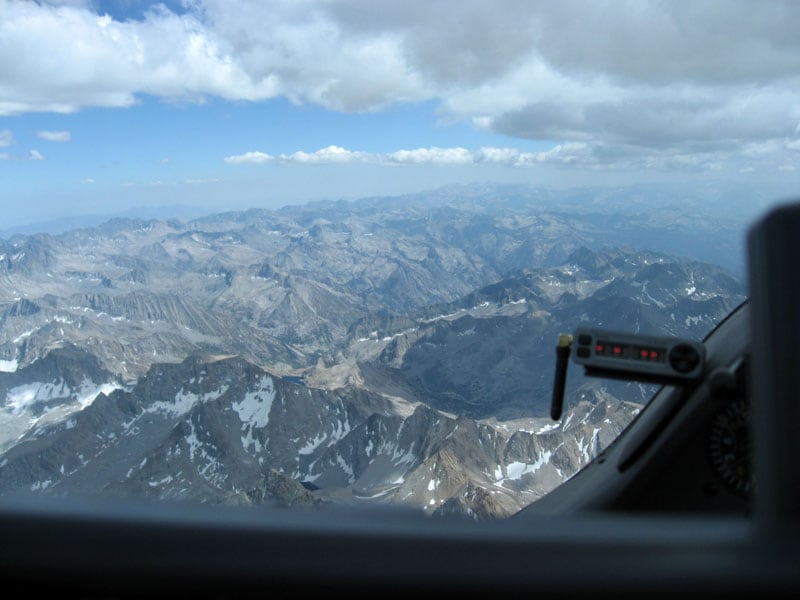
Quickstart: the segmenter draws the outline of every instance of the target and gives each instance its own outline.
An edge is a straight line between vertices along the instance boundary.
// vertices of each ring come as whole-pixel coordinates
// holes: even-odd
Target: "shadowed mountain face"
[[[594,252],[582,247],[558,267],[522,271],[473,293],[458,302],[426,310],[426,317],[414,326],[383,333],[391,338],[375,362],[402,379],[432,406],[469,417],[507,419],[548,414],[553,374],[554,348],[558,335],[588,324],[613,330],[700,339],[743,300],[741,284],[720,268],[700,263],[678,260],[649,252]],[[643,403],[654,392],[652,386],[583,382],[580,377],[571,376],[567,390],[574,391],[581,385],[600,385],[627,399]]]
[[[164,500],[319,507],[329,503],[404,503],[436,515],[457,513],[483,519],[513,513],[570,476],[612,441],[654,391],[651,387],[587,380],[573,368],[568,383],[567,412],[559,424],[547,419],[556,335],[584,325],[700,339],[744,298],[741,282],[722,268],[649,250],[612,246],[625,240],[611,218],[590,218],[567,202],[562,208],[495,189],[483,200],[440,192],[429,198],[386,199],[217,215],[185,223],[125,219],[56,236],[38,235],[0,243],[0,494],[21,492],[137,495]],[[646,214],[637,235],[656,228],[653,214]]]

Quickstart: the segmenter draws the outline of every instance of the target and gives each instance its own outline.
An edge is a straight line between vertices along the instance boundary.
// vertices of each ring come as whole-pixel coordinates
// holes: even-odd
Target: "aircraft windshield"
[[[0,498],[14,494],[108,496],[242,506],[400,505],[434,515],[489,519],[511,516],[569,479],[611,445],[655,393],[657,385],[586,377],[574,364],[566,379],[564,413],[555,421],[550,414],[558,336],[589,327],[699,341],[745,299],[744,233],[751,220],[800,185],[799,6],[792,2],[462,2],[439,0],[374,3],[192,0],[149,2],[0,0],[0,167],[3,220],[0,229]]]

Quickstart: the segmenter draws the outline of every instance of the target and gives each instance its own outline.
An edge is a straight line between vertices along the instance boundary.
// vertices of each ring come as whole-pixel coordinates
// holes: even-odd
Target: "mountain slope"
[[[456,501],[468,514],[491,518],[512,514],[574,473],[614,438],[639,408],[607,397],[596,403],[581,402],[559,427],[533,420],[501,424],[451,417],[423,405],[401,406],[377,394],[358,389],[316,390],[275,377],[238,357],[215,359],[192,356],[180,364],[157,364],[131,389],[98,394],[93,402],[63,420],[29,432],[0,458],[0,494],[31,492],[54,494],[117,494],[171,501],[250,505],[266,502],[296,506],[317,507],[326,503],[378,502],[406,504],[433,514]],[[480,489],[491,491],[491,497],[475,493]]]

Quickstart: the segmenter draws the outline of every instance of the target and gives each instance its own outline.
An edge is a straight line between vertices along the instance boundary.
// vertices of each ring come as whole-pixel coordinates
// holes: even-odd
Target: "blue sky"
[[[84,108],[73,113],[30,113],[4,119],[21,155],[0,164],[9,176],[4,194],[54,209],[56,217],[114,210],[139,203],[157,205],[198,203],[207,207],[244,208],[256,205],[274,207],[299,201],[415,191],[462,180],[507,179],[509,175],[524,175],[506,167],[475,169],[445,162],[439,165],[383,164],[381,157],[403,149],[477,149],[502,143],[534,151],[553,147],[551,141],[519,140],[475,129],[463,123],[439,124],[434,102],[404,104],[369,113],[342,113],[311,105],[296,106],[281,97],[258,102],[207,99],[202,103],[172,103],[150,96],[139,96],[135,105],[127,108]],[[369,157],[337,164],[324,159],[325,151],[333,147]],[[268,154],[274,159],[262,162],[235,161],[248,153]],[[20,212],[41,219],[44,212],[20,207]],[[297,153],[308,153],[307,164],[299,163]]]
[[[163,4],[137,1],[0,1],[0,201],[6,227],[71,215],[114,212],[145,205],[194,204],[212,210],[256,206],[273,207],[313,199],[402,193],[469,181],[507,181],[553,185],[621,185],[646,181],[738,181],[755,189],[768,185],[788,195],[800,185],[800,3],[765,0],[754,17],[751,2],[572,2],[480,2],[439,0],[369,3],[360,2],[185,0]]]

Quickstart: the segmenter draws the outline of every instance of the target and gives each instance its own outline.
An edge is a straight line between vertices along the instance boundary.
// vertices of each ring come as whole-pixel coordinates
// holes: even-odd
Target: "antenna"
[[[568,364],[573,336],[568,334],[560,334],[556,350],[556,360],[555,379],[553,389],[553,395],[551,407],[551,417],[554,421],[560,419],[562,411]]]

